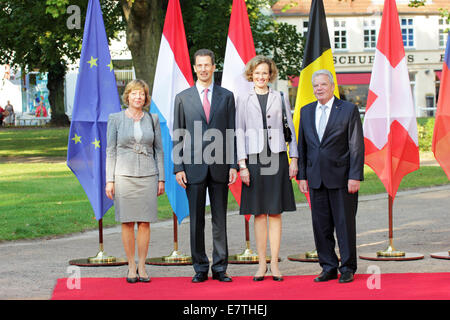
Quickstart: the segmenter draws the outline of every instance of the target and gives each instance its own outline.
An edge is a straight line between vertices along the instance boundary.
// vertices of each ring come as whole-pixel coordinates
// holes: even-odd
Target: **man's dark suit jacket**
[[[304,106],[301,110],[300,123],[298,138],[299,159],[298,162],[299,169],[297,177],[298,180],[307,180],[309,188],[318,189],[322,182],[326,188],[331,189],[343,188],[347,187],[349,179],[363,181],[364,157],[364,145],[361,121],[358,108],[353,104],[335,97],[323,137],[321,142],[319,140],[316,128],[316,121],[315,117],[316,111],[317,101]]]
[[[196,85],[179,93],[175,99],[173,131],[174,129],[174,173],[185,171],[188,183],[193,184],[203,182],[206,178],[209,170],[213,180],[222,183],[228,183],[230,168],[238,169],[236,157],[235,137],[234,133],[235,125],[235,102],[233,93],[217,85],[214,85],[212,94],[210,115],[209,122],[207,123],[201,100]],[[213,163],[206,163],[202,153],[209,144],[211,149],[216,138],[211,139],[203,136],[207,129],[216,129],[210,132],[216,134],[220,133],[222,140],[221,144],[222,148],[212,153],[216,161]],[[188,132],[183,135],[176,136],[176,129],[184,129]],[[193,129],[197,126],[197,132]],[[227,133],[227,129],[232,129]]]

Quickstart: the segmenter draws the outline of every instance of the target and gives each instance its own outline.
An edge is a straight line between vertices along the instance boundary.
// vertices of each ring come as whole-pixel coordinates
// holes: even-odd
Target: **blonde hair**
[[[138,79],[130,81],[126,86],[122,97],[122,99],[123,103],[128,106],[129,102],[128,103],[128,98],[131,91],[136,90],[144,90],[146,98],[145,99],[144,107],[148,107],[149,106],[151,102],[151,98],[149,92],[149,87],[145,81]]]
[[[253,80],[253,73],[257,66],[264,63],[268,65],[269,67],[269,71],[270,77],[269,82],[273,82],[277,78],[278,74],[278,70],[273,60],[267,57],[261,55],[257,55],[249,61],[246,65],[244,73],[244,77],[250,82],[254,81]]]

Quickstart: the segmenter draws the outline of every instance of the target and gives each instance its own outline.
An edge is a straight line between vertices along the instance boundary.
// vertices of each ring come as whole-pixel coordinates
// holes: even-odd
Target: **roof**
[[[360,15],[370,15],[382,12],[384,1],[382,0],[329,0],[323,0],[326,15],[329,16],[337,15],[341,16]],[[271,8],[276,16],[309,16],[311,4],[311,0],[280,0]],[[450,0],[430,0],[431,4],[424,4],[426,5],[418,8],[408,7],[407,2],[403,0],[401,1],[397,0],[397,8],[400,14],[416,14],[420,15],[427,14],[439,14],[439,8],[450,9]],[[290,4],[294,4],[298,4],[287,10],[283,11],[284,7]]]

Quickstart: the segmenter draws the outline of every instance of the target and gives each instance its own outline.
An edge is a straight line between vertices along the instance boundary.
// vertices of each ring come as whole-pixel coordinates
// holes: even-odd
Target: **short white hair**
[[[314,80],[317,76],[322,75],[326,75],[328,77],[331,84],[334,84],[334,79],[332,74],[329,70],[325,69],[321,69],[314,72],[312,76],[312,80],[310,81],[314,82]]]

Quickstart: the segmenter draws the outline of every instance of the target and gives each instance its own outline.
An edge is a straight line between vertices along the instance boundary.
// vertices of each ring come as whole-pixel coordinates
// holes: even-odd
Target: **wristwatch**
[[[244,169],[248,169],[247,168],[246,164],[239,164],[239,168],[240,170]]]

